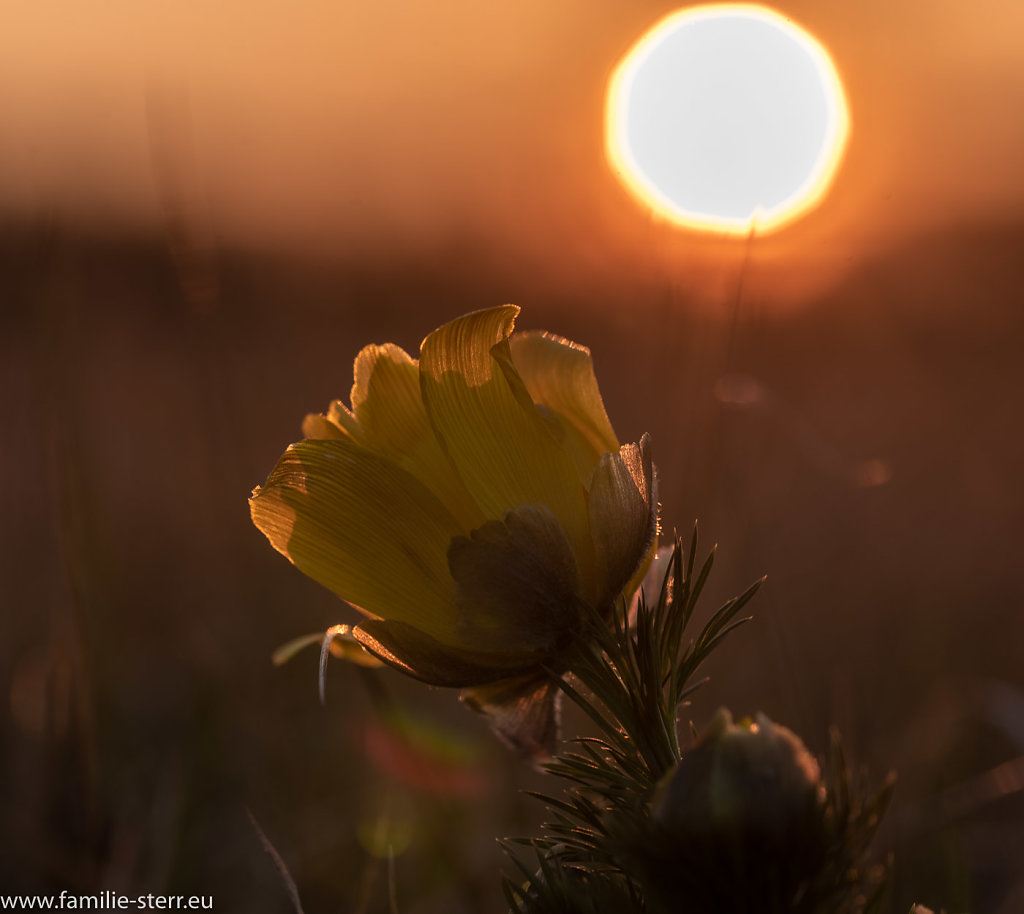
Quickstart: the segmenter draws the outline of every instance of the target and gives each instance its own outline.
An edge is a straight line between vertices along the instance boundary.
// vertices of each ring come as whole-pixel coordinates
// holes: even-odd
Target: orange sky
[[[167,194],[220,238],[336,257],[409,245],[427,247],[451,236],[477,238],[510,256],[596,271],[640,262],[671,270],[679,263],[736,256],[732,248],[651,221],[617,184],[603,161],[601,109],[607,75],[630,43],[674,5],[533,0],[505,3],[447,0],[429,3],[207,2],[115,0],[102,4],[0,1],[0,212],[17,215],[53,210],[74,221],[154,225]],[[979,0],[969,5],[924,0],[829,4],[798,0],[775,7],[813,32],[832,51],[849,93],[854,133],[834,190],[822,208],[793,228],[758,242],[764,263],[779,262],[789,275],[796,256],[810,278],[900,236],[933,226],[1013,218],[1024,209],[1024,119],[1024,57],[1019,53],[1024,7],[1015,0]]]

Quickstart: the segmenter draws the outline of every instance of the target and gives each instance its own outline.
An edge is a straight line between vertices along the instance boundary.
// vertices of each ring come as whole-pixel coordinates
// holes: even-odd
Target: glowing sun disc
[[[605,114],[605,146],[609,163],[632,194],[661,217],[687,228],[741,235],[772,232],[816,207],[828,190],[840,162],[849,133],[849,112],[839,75],[827,51],[812,36],[775,11],[759,4],[709,4],[680,10],[662,19],[638,40],[616,67],[609,82]]]

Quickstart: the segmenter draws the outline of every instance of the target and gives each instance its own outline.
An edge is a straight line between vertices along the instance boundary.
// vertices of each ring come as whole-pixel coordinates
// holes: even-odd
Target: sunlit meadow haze
[[[667,221],[689,229],[740,235],[772,232],[812,209],[822,199],[833,179],[847,141],[850,117],[839,75],[826,49],[792,20],[762,5],[725,3],[691,7],[669,14],[641,37],[616,67],[608,89],[606,107],[606,152],[615,171],[639,202]]]

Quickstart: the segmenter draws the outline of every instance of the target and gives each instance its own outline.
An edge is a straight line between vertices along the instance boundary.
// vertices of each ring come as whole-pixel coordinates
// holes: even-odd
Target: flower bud
[[[728,710],[720,709],[712,723],[661,786],[652,811],[653,818],[677,835],[715,836],[741,842],[757,839],[779,842],[799,835],[815,818],[824,793],[819,765],[795,733],[758,713],[756,720],[734,723]]]
[[[825,809],[825,791],[819,766],[796,734],[762,716],[736,723],[724,708],[654,792],[649,820],[621,842],[627,868],[641,884],[651,912],[678,911],[810,912],[819,913],[821,895],[816,888],[827,862],[830,847]]]

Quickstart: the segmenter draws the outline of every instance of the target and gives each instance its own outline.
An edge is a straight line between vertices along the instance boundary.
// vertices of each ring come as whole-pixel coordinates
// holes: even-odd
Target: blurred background
[[[673,6],[657,2],[381,3],[0,3],[0,368],[4,393],[0,467],[8,485],[0,533],[0,890],[212,894],[218,911],[292,911],[270,844],[287,867],[309,912],[500,912],[498,835],[530,834],[541,812],[520,790],[546,785],[507,754],[452,694],[332,663],[321,708],[314,651],[275,669],[269,655],[286,639],[351,619],[351,612],[272,551],[249,521],[246,499],[312,412],[349,393],[352,358],[365,343],[395,341],[413,352],[427,331],[462,312],[512,301],[524,308],[519,327],[548,329],[590,346],[610,416],[624,442],[652,432],[666,531],[700,522],[703,547],[720,546],[706,610],[767,572],[751,623],[718,653],[689,714],[700,727],[723,702],[740,715],[762,710],[823,752],[832,723],[876,784],[893,768],[901,777],[878,852],[896,854],[890,903],[1003,914],[1024,910],[1024,624],[1019,553],[1024,545],[1024,296],[1024,60],[1019,53],[1024,7],[1007,0],[779,4],[830,49],[847,87],[854,127],[845,160],[823,206],[779,234],[736,241],[674,230],[638,207],[609,171],[602,154],[603,95],[610,70],[636,39]]]

